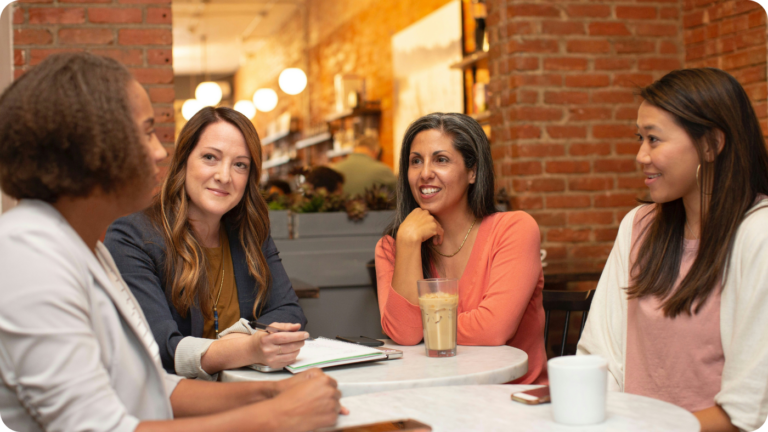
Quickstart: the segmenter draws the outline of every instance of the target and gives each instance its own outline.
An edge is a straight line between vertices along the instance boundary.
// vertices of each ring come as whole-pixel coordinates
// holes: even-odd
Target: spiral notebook
[[[387,359],[387,355],[380,350],[373,348],[341,341],[322,337],[319,337],[312,340],[306,340],[296,360],[293,364],[286,366],[287,371],[295,374],[311,368],[325,368],[334,366]]]

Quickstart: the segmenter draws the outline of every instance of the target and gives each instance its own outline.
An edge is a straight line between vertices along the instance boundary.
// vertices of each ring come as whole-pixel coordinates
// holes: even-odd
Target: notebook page
[[[297,369],[311,365],[317,365],[322,363],[335,362],[342,360],[364,357],[369,357],[378,356],[386,358],[381,351],[373,348],[330,339],[321,337],[311,340],[307,340],[301,349],[295,362],[288,367],[291,369]]]

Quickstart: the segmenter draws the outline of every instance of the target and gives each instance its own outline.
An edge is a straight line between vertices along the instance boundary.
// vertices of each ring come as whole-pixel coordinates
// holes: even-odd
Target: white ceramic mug
[[[553,418],[555,422],[567,425],[588,425],[600,423],[605,420],[607,384],[607,362],[602,356],[581,355],[556,357],[548,361],[548,376],[549,376]]]
[[[548,264],[543,261],[546,259],[547,255],[547,251],[544,249],[540,249],[540,258],[542,263],[542,267],[544,267]]]

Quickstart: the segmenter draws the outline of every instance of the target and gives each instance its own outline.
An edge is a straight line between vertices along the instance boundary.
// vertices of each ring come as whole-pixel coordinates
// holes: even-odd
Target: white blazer
[[[18,431],[133,431],[140,421],[172,419],[170,395],[181,378],[166,373],[161,366],[158,349],[140,307],[120,276],[107,249],[99,242],[95,256],[74,230],[54,207],[39,200],[22,200],[20,204],[0,218],[0,379],[0,415],[7,426]]]

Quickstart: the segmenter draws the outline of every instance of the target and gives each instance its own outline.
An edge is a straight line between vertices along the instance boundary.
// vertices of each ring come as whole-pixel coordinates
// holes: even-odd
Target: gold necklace
[[[216,339],[218,339],[219,330],[218,321],[218,314],[217,307],[222,291],[224,279],[224,270],[223,255],[222,257],[222,274],[220,286],[219,290],[218,295],[214,303],[213,311],[214,313],[214,327],[216,335]]]
[[[448,255],[442,253],[436,249],[430,243],[430,247],[431,245],[433,251],[442,256],[450,258],[456,255],[460,252],[464,245],[468,237],[468,236],[477,220],[477,218],[475,218],[457,251],[452,254]]]

